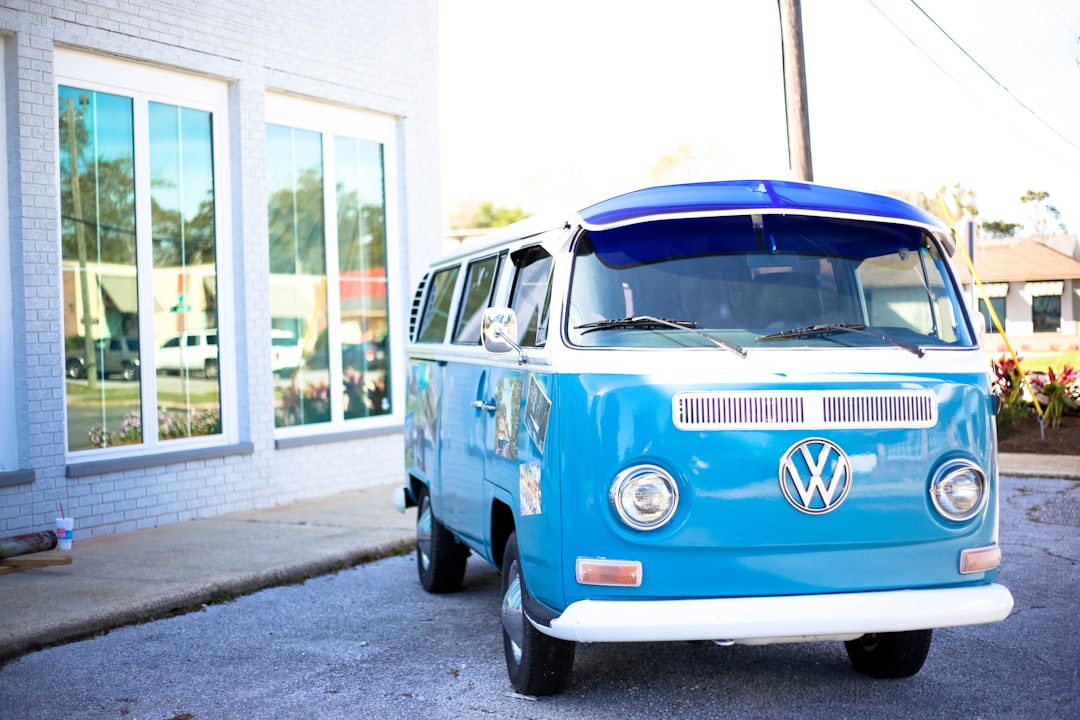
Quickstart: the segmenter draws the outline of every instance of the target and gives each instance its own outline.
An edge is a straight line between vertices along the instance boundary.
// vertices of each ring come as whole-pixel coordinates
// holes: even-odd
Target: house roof
[[[973,260],[979,279],[984,282],[1026,281],[1080,279],[1080,261],[1032,239],[1022,239],[1014,242],[999,244],[985,244],[977,246]],[[958,277],[963,284],[970,281],[970,272],[959,249],[952,259]]]

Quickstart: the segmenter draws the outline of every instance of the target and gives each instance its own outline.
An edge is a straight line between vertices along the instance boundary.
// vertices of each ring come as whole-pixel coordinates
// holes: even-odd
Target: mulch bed
[[[1008,453],[1026,453],[1064,455],[1080,455],[1080,416],[1067,416],[1062,418],[1062,424],[1057,428],[1052,428],[1047,424],[1041,436],[1037,418],[1033,415],[1008,433],[999,433],[999,452]]]

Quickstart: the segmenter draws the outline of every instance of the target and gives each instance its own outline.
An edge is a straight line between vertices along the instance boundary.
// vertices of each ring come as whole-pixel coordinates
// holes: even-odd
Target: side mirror
[[[985,334],[987,329],[986,318],[981,312],[974,312],[972,316],[973,324],[974,324],[977,337],[981,339]]]
[[[512,309],[506,308],[489,308],[484,311],[482,318],[481,334],[483,346],[487,352],[494,354],[504,354],[514,351],[518,353],[519,364],[525,363],[525,355],[515,339],[517,335],[517,324],[516,315]]]

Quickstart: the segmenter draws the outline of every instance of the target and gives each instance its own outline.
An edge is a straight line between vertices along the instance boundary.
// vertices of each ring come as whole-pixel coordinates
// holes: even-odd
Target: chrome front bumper
[[[712,640],[742,644],[761,644],[826,639],[850,639],[867,634],[989,623],[1004,620],[1013,608],[1013,597],[1004,586],[992,584],[969,587],[795,596],[648,601],[581,601],[573,603],[547,626],[533,622],[540,632],[565,640],[593,642]]]

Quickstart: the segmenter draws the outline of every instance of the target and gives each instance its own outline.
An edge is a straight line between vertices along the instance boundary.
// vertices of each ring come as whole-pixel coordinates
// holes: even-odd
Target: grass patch
[[[69,403],[89,404],[98,404],[103,396],[108,403],[138,402],[140,395],[140,389],[138,384],[127,385],[118,387],[112,386],[99,386],[92,391],[85,382],[68,381],[66,385],[67,389],[67,395]]]
[[[100,386],[92,391],[84,381],[70,381],[66,382],[68,403],[80,405],[97,405],[103,400],[109,405],[138,404],[141,398],[141,392],[139,383]],[[191,406],[216,405],[219,401],[219,393],[215,390],[185,395],[181,392],[158,392],[158,405],[185,407],[190,402]]]
[[[1051,354],[1025,355],[1021,353],[1021,366],[1028,371],[1046,371],[1049,367],[1060,371],[1066,364],[1076,368],[1080,368],[1080,351],[1069,351]]]
[[[218,589],[212,592],[210,596],[210,604],[213,605],[229,603],[236,598],[228,591]]]

